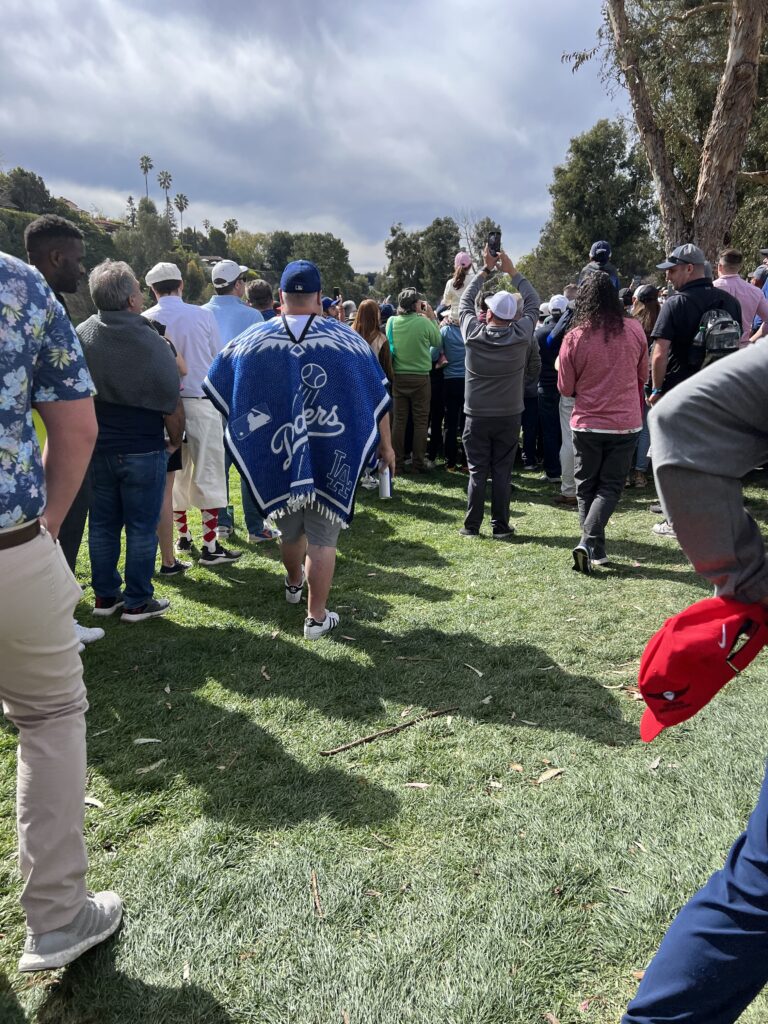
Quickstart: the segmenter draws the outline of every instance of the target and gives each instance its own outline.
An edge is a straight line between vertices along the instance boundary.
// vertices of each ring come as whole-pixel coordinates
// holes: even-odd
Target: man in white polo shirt
[[[186,419],[186,443],[183,447],[183,464],[175,479],[173,496],[174,518],[178,530],[177,551],[187,553],[192,550],[193,542],[187,519],[187,511],[190,506],[201,509],[203,540],[199,565],[210,566],[236,561],[242,553],[225,549],[217,540],[218,510],[227,502],[224,450],[220,416],[204,393],[201,385],[213,360],[223,346],[216,320],[211,311],[182,301],[183,282],[179,268],[174,263],[160,262],[145,275],[158,303],[144,313],[147,318],[164,324],[169,338],[186,363],[188,372],[182,379],[182,396]]]

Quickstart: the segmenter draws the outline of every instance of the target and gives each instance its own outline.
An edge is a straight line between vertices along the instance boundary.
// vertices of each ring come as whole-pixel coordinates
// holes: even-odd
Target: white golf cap
[[[563,294],[556,294],[550,297],[549,304],[550,312],[554,314],[555,313],[563,314],[568,307],[568,301]]]
[[[499,291],[485,300],[487,306],[495,316],[502,320],[506,320],[510,321],[514,319],[517,313],[517,301],[514,295],[505,291]]]
[[[233,284],[240,276],[248,271],[248,267],[240,265],[231,260],[223,260],[214,265],[211,272],[211,277],[212,281],[215,286],[224,286]]]
[[[157,283],[167,281],[182,281],[182,275],[177,265],[170,262],[160,262],[151,268],[147,273],[145,278],[146,282],[150,286]]]

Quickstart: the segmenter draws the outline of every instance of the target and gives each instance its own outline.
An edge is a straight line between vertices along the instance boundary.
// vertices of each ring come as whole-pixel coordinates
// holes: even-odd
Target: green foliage
[[[159,215],[153,201],[143,197],[139,201],[135,228],[123,227],[112,236],[114,248],[117,258],[123,259],[130,264],[137,276],[142,280],[149,269],[156,263],[165,258],[173,248],[173,237],[171,229],[166,218]]]
[[[229,253],[232,259],[243,265],[255,268],[260,270],[266,263],[269,235],[265,233],[256,233],[239,229],[228,240]]]
[[[224,232],[219,229],[213,227],[209,229],[208,238],[209,255],[225,258],[228,256],[228,243]]]
[[[345,299],[353,299],[358,305],[363,299],[376,296],[371,294],[371,287],[367,275],[363,274],[355,274],[351,280],[344,283],[343,288],[343,294]]]
[[[207,280],[199,262],[195,259],[191,259],[187,262],[184,274],[184,299],[190,302],[194,302],[199,299],[205,287]]]
[[[293,236],[289,231],[277,230],[269,233],[265,257],[265,267],[273,273],[278,279],[284,268],[291,258],[291,253],[293,249]]]
[[[612,261],[627,285],[635,275],[642,276],[652,272],[658,257],[659,243],[655,235],[656,215],[649,172],[637,145],[630,145],[622,123],[601,120],[592,129],[572,139],[564,165],[556,166],[549,190],[552,197],[552,211],[534,251],[519,261],[520,268],[544,296],[560,291],[588,261],[590,245],[598,239],[608,239],[613,249]]]
[[[324,291],[328,293],[337,285],[347,296],[346,284],[353,280],[353,271],[349,262],[349,253],[341,240],[329,233],[308,232],[292,235],[292,246],[289,260],[305,259],[315,263],[319,270]]]
[[[483,261],[483,255],[485,247],[487,243],[489,234],[494,231],[501,231],[501,226],[491,218],[486,216],[477,221],[472,228],[471,232],[470,253],[476,266],[480,266]],[[504,245],[504,238],[502,232],[502,248]]]
[[[225,221],[223,225],[223,229],[228,238],[234,235],[238,230],[238,221],[234,218],[230,218]]]
[[[66,214],[67,218],[78,226],[83,233],[86,250],[85,264],[87,268],[91,268],[107,258],[123,258],[116,255],[112,237],[96,225],[90,217],[67,209]],[[27,225],[37,218],[40,214],[0,208],[0,225],[2,229],[3,250],[26,261],[26,253],[24,245],[24,232]]]
[[[420,232],[410,232],[404,229],[402,223],[391,225],[389,238],[384,245],[388,260],[387,274],[394,297],[405,288],[411,287],[421,290],[423,286],[423,265],[420,241]]]
[[[16,167],[6,174],[0,174],[0,193],[4,205],[22,211],[40,215],[46,213],[58,212],[57,205],[41,177],[35,173],[21,167]]]
[[[452,217],[435,218],[420,235],[420,245],[422,272],[422,287],[428,298],[435,303],[442,297],[446,282],[453,272],[453,260],[460,247],[459,227]]]

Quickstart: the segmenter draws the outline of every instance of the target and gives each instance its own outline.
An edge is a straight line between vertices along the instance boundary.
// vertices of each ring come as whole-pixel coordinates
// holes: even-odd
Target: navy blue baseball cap
[[[280,290],[289,293],[316,293],[321,291],[321,280],[319,271],[315,264],[306,260],[298,260],[290,262],[284,269],[280,282]]]
[[[327,312],[331,308],[337,306],[339,302],[339,299],[334,299],[330,297],[326,296],[322,298],[322,307],[324,312]]]
[[[380,314],[382,319],[388,319],[396,314],[396,310],[393,304],[385,302],[380,305]]]
[[[594,260],[601,263],[606,262],[611,256],[611,246],[607,241],[601,240],[592,244],[590,251],[590,259]]]

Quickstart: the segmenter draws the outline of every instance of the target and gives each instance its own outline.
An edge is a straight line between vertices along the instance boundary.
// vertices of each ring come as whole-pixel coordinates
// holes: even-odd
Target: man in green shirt
[[[440,346],[441,338],[434,313],[428,303],[420,299],[416,289],[406,288],[398,295],[398,314],[388,320],[386,332],[392,354],[394,415],[392,433],[392,441],[396,457],[396,471],[403,472],[405,453],[405,435],[409,414],[413,420],[413,470],[418,473],[426,473],[425,458],[431,394],[430,383],[431,359],[430,348]]]

